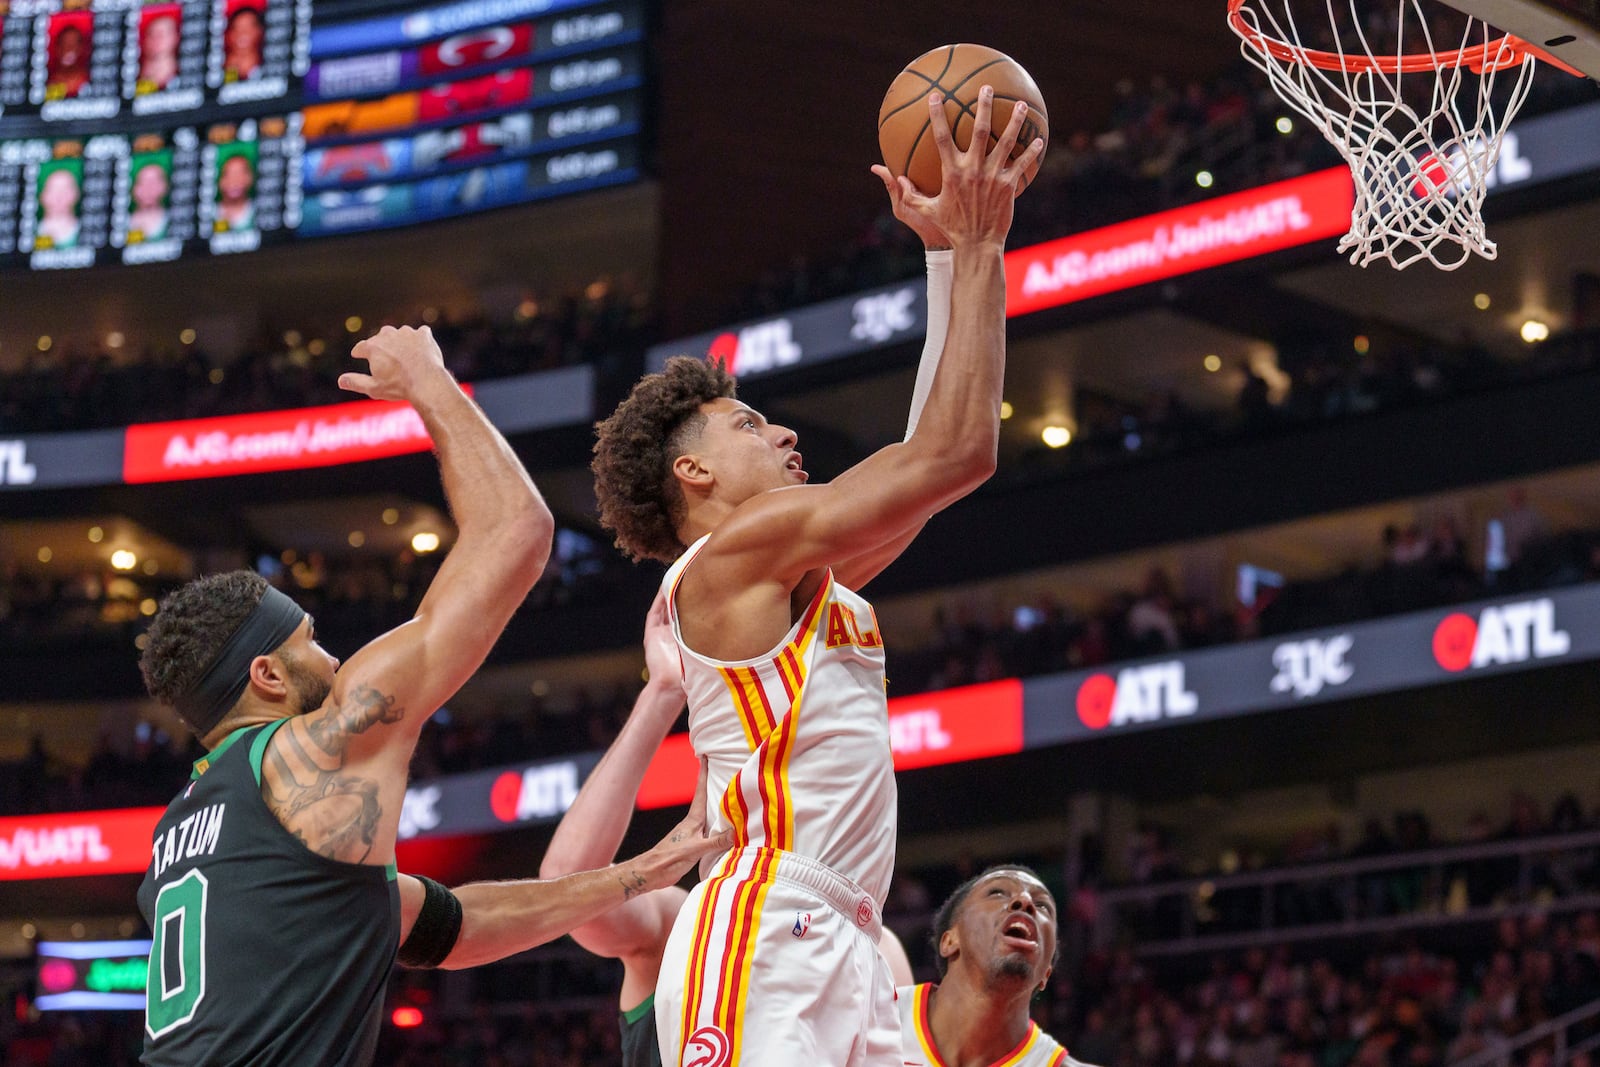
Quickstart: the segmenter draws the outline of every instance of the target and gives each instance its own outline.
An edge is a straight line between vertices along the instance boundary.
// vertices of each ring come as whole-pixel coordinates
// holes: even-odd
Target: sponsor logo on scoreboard
[[[1354,646],[1354,639],[1348,632],[1325,638],[1312,638],[1280,644],[1274,649],[1272,659],[1277,672],[1269,686],[1274,693],[1292,693],[1296,699],[1316,697],[1324,688],[1342,686],[1354,677],[1354,669],[1348,658]]]
[[[576,762],[565,761],[503,773],[494,780],[490,794],[490,807],[496,818],[505,823],[523,822],[535,819],[548,819],[564,813],[576,797],[581,782]]]
[[[1196,694],[1187,688],[1185,663],[1177,660],[1123,668],[1114,675],[1107,673],[1093,674],[1081,683],[1076,696],[1076,709],[1079,720],[1090,729],[1099,730],[1194,715],[1201,708]]]
[[[718,335],[711,343],[708,354],[711,360],[722,363],[731,374],[738,375],[770,371],[800,363],[804,356],[804,349],[795,339],[793,322],[784,316]]]
[[[1451,613],[1438,623],[1433,633],[1432,648],[1435,661],[1445,670],[1457,672],[1566,656],[1572,649],[1571,635],[1557,626],[1554,602],[1547,597],[1535,600],[1491,606],[1482,610],[1476,617],[1465,613]]]
[[[418,53],[418,68],[424,76],[450,75],[464,70],[509,60],[530,54],[534,48],[535,36],[533,23],[510,26],[497,26],[461,33],[421,48]]]

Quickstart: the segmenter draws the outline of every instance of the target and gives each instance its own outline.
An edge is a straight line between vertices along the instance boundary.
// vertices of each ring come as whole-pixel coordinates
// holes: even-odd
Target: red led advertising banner
[[[1355,189],[1348,168],[1334,168],[1013,251],[1006,255],[1007,315],[1012,317],[1266,254],[1345,233],[1350,225]]]
[[[0,881],[143,872],[149,865],[153,832],[163,808],[138,808],[23,817],[0,818]]]
[[[309,468],[371,460],[431,450],[432,442],[416,410],[406,402],[369,401],[166,423],[132,425],[125,434],[123,479],[127,484],[137,484]]]

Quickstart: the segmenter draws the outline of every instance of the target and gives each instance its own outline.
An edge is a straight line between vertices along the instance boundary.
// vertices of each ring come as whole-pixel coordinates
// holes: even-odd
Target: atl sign
[[[1081,684],[1076,697],[1076,708],[1079,719],[1086,726],[1095,730],[1193,715],[1199,708],[1198,697],[1186,687],[1184,664],[1179,660],[1125,668],[1115,675],[1094,674]]]
[[[1554,604],[1549,598],[1487,607],[1475,618],[1463,613],[1454,613],[1441,620],[1434,631],[1432,646],[1435,659],[1442,668],[1454,672],[1566,656],[1571,648],[1571,636],[1557,626]]]

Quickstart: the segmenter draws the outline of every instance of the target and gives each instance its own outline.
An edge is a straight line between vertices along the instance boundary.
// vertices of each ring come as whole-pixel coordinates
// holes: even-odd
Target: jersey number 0
[[[205,991],[205,929],[208,881],[198,869],[193,869],[178,881],[160,889],[154,906],[153,941],[148,965],[146,1029],[150,1039],[157,1039],[192,1020]]]

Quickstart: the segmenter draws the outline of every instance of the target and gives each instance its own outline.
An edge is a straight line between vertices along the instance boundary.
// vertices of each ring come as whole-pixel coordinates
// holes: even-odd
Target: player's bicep
[[[399,943],[403,945],[408,938],[422,908],[425,897],[425,890],[421,882],[412,876],[401,873],[396,876],[400,899],[400,920]]]
[[[859,592],[874,578],[895,561],[925,527],[927,519],[919,517],[913,524],[893,535],[891,539],[856,556],[834,565],[834,577],[847,588]]]

